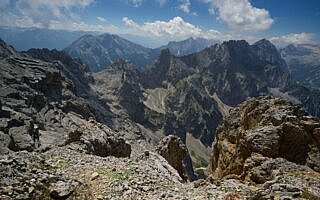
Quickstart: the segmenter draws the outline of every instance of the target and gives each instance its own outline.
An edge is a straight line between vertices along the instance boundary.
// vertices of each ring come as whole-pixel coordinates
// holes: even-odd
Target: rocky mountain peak
[[[227,46],[232,48],[243,47],[249,46],[249,43],[245,40],[228,40],[230,41],[226,41],[221,44],[226,45],[227,45]]]
[[[121,39],[119,36],[113,34],[105,33],[103,34],[98,36],[99,40],[101,40],[102,44],[106,45],[110,44],[109,45],[113,43],[115,41]]]
[[[266,48],[274,48],[275,46],[268,40],[264,38],[265,39],[262,39],[258,41],[253,44],[254,45]]]
[[[244,40],[229,40],[231,41],[226,41],[221,44],[224,46],[226,46],[231,53],[232,54],[241,54],[241,53],[243,54],[248,51],[249,46],[250,46],[248,42]]]
[[[281,65],[282,69],[287,70],[287,67],[285,63],[281,57],[277,49],[269,40],[263,39],[253,44],[253,50],[255,51],[259,58],[271,63],[273,63]]]
[[[223,42],[221,46],[223,46],[224,51],[227,51],[230,56],[230,57],[234,63],[245,63],[245,62],[250,59],[248,58],[250,53],[250,46],[248,42],[244,40],[232,40],[224,42]]]
[[[95,37],[93,35],[89,34],[86,34],[82,36],[77,40],[75,41],[70,45],[73,45],[80,42],[88,42],[94,40]]]

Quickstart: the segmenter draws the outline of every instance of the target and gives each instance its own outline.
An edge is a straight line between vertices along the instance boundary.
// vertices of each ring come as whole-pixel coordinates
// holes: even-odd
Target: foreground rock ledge
[[[320,124],[319,120],[309,115],[298,107],[290,104],[281,99],[268,97],[261,97],[257,99],[250,99],[243,103],[237,108],[233,109],[230,114],[218,128],[213,146],[210,170],[211,176],[215,179],[221,179],[236,178],[248,184],[259,185],[262,189],[256,191],[255,197],[262,199],[275,198],[276,196],[305,197],[302,195],[320,196],[320,150],[319,130]]]

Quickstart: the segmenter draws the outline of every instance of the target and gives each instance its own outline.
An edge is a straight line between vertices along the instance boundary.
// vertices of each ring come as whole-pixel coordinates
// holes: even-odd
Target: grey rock
[[[9,135],[4,133],[5,132],[0,131],[0,155],[6,154],[10,152],[10,149],[9,148],[11,144],[11,139]]]
[[[18,127],[14,127],[9,130],[9,134],[12,139],[12,145],[10,145],[10,149],[14,150],[15,151],[19,151],[23,150],[32,151],[34,148],[34,143],[31,136],[30,135],[28,129],[30,129],[26,126],[22,126]]]
[[[115,135],[111,129],[105,126],[102,129],[98,126],[93,124],[85,128],[79,129],[69,132],[68,137],[65,142],[65,144],[74,143],[72,142],[77,142],[85,146],[84,151],[88,153],[104,157],[108,156],[123,157],[130,157],[131,151],[131,145],[127,143],[123,138],[117,137]]]
[[[51,186],[50,191],[50,196],[55,199],[65,199],[73,193],[78,184],[75,182],[70,182],[72,181],[67,182],[61,181],[59,181],[57,182]]]

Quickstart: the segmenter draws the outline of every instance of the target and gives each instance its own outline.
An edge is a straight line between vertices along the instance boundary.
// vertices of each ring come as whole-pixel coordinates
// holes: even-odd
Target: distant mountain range
[[[155,49],[153,50],[158,54],[158,56],[162,49],[169,49],[172,54],[176,56],[182,56],[190,54],[201,51],[201,50],[214,44],[218,42],[217,41],[208,39],[200,38],[192,38],[192,37],[182,41],[172,41],[168,43],[168,44]]]
[[[117,35],[107,34],[98,35],[98,33],[78,31],[53,30],[32,28],[12,28],[0,27],[0,35],[7,43],[12,45],[16,50],[23,51],[33,48],[45,48],[63,50],[74,58],[79,58],[88,64],[92,71],[101,71],[114,63],[121,58],[129,60],[135,65],[141,67],[145,67],[153,62],[160,54],[161,50],[165,49],[169,49],[171,54],[177,56],[182,56],[198,52],[211,45],[215,44],[217,41],[200,38],[190,38],[178,42],[174,41],[170,42],[166,45],[156,48],[148,48],[125,39],[129,35],[121,37]],[[314,89],[320,89],[320,45],[301,44],[299,45],[291,45],[279,50],[282,57],[287,63],[287,66],[293,78],[305,86]]]
[[[310,88],[320,89],[320,45],[304,44],[298,45],[290,45],[280,50],[282,57],[285,59],[294,79],[298,80],[302,84]]]
[[[77,31],[55,30],[44,29],[32,28],[24,28],[0,27],[0,37],[15,48],[16,50],[21,51],[25,51],[31,48],[42,48],[55,49],[62,50],[80,37],[89,33],[84,31]],[[95,33],[89,32],[93,35]]]
[[[59,30],[55,30],[32,28],[18,28],[0,27],[0,37],[19,51],[25,51],[32,48],[44,48],[62,50],[66,51],[70,55],[75,58],[79,58],[88,63],[92,71],[101,71],[116,61],[121,58],[127,59],[138,66],[144,67],[147,65],[152,63],[159,55],[162,49],[170,49],[171,53],[177,56],[181,56],[197,52],[217,42],[216,41],[200,38],[189,38],[185,40],[177,42],[175,41],[170,42],[166,45],[153,49],[137,44],[137,40],[140,44],[142,39],[134,39],[129,35],[123,35],[123,36],[108,34],[100,34],[97,32],[73,31]],[[129,40],[125,38],[132,38]]]
[[[147,48],[132,42],[121,37],[116,35],[108,34],[97,35],[99,36],[86,35],[80,38],[63,50],[75,58],[79,58],[88,63],[93,71],[100,71],[106,68],[115,62],[119,59],[128,59],[134,64],[141,67],[145,67],[147,65],[152,63],[160,54],[161,50],[165,49],[169,49],[173,54],[177,56],[181,56],[197,52],[215,43],[215,40],[209,40],[201,38],[191,38],[178,42],[169,42],[168,44],[155,49]]]

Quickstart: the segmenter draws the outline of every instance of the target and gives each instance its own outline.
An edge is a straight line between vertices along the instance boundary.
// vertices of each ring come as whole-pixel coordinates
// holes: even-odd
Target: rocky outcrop
[[[66,139],[65,144],[80,145],[76,148],[81,151],[79,152],[84,152],[95,155],[103,157],[109,156],[122,157],[130,157],[131,151],[131,146],[122,138],[114,136],[117,135],[108,127],[94,121],[90,120],[86,126],[83,126],[75,130],[69,132]]]
[[[46,108],[46,105],[51,105],[55,102],[67,99],[63,91],[67,86],[67,81],[66,83],[54,64],[32,59],[22,56],[15,51],[13,54],[1,59],[0,72],[1,79],[0,90],[2,91],[0,97],[2,103],[1,116],[1,130],[6,134],[10,135],[10,143],[9,148],[14,151],[23,150],[31,151],[35,148],[33,132],[33,124],[44,124],[47,117],[39,117],[39,113],[43,113]]]
[[[10,149],[14,150],[15,151],[21,151],[23,150],[32,151],[34,147],[34,142],[32,138],[32,134],[29,133],[29,128],[26,126],[22,126],[18,127],[13,127],[9,130],[9,134],[11,139],[12,146],[11,144]]]
[[[236,177],[246,182],[261,185],[264,190],[258,191],[256,195],[262,199],[273,198],[280,190],[282,195],[287,192],[289,196],[301,196],[307,184],[312,189],[311,193],[319,195],[319,191],[313,189],[319,186],[320,182],[316,177],[319,177],[319,161],[320,155],[319,140],[316,135],[320,126],[320,121],[316,118],[312,117],[298,107],[287,103],[281,99],[276,99],[269,97],[261,97],[256,99],[250,99],[241,104],[238,108],[233,109],[230,114],[219,127],[217,131],[215,141],[212,148],[211,171],[212,176],[217,179]]]
[[[73,182],[67,182],[59,181],[53,184],[52,185],[50,189],[50,197],[52,197],[54,199],[65,199],[69,197],[74,191],[78,184],[79,183]]]
[[[184,166],[183,165],[184,161],[188,155],[188,151],[186,147],[181,140],[181,139],[176,136],[172,135],[171,135],[164,137],[159,143],[156,149],[157,152],[168,161],[168,163],[176,169],[181,177],[186,180],[187,179],[186,170]]]
[[[84,63],[78,59],[73,59],[67,54],[63,52],[55,50],[41,49],[30,49],[24,53],[31,57],[34,59],[39,59],[48,62],[56,64],[58,69],[62,76],[66,78],[68,83],[68,88],[69,92],[65,92],[68,94],[68,98],[72,98],[72,101],[67,101],[63,107],[64,112],[74,112],[79,114],[87,118],[91,117],[94,115],[97,120],[104,122],[110,122],[110,117],[111,119],[109,108],[104,104],[106,103],[100,101],[100,97],[91,89],[90,85],[95,82],[90,70],[89,66]]]

